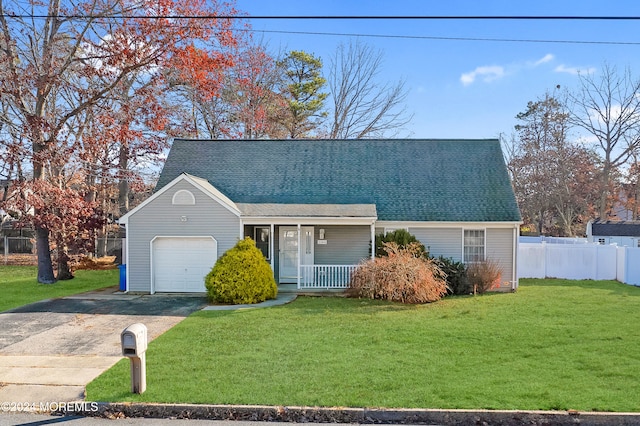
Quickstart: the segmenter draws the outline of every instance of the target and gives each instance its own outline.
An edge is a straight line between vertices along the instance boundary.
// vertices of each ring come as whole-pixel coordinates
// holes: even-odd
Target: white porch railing
[[[352,273],[357,267],[357,265],[300,265],[300,283],[299,288],[322,289],[343,289],[348,287]]]

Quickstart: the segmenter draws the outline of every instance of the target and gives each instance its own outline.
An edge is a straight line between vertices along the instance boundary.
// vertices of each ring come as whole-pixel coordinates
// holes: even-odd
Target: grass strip
[[[42,300],[61,297],[115,285],[119,283],[119,270],[80,270],[75,272],[75,278],[71,280],[59,281],[53,284],[38,284],[37,279],[37,268],[33,266],[19,266],[5,265],[0,267],[0,291],[2,295],[0,299],[0,312]]]

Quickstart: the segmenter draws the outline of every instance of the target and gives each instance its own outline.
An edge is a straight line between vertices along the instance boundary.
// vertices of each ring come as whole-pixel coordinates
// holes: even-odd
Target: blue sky
[[[252,29],[268,31],[264,33],[257,32],[255,38],[263,37],[272,51],[304,50],[321,57],[327,64],[338,43],[349,43],[350,36],[287,34],[270,31],[315,32],[402,36],[594,41],[639,42],[635,45],[500,42],[367,37],[362,35],[359,39],[381,50],[385,57],[380,80],[390,81],[405,80],[408,91],[407,107],[414,115],[412,122],[401,136],[419,138],[495,138],[501,133],[510,134],[516,122],[515,115],[525,110],[528,101],[535,100],[559,85],[563,88],[577,88],[577,71],[598,73],[605,62],[622,70],[629,66],[634,76],[640,78],[640,21],[479,21],[387,20],[383,21],[271,20],[252,20]],[[611,2],[562,0],[506,1],[356,0],[237,0],[237,9],[250,15],[469,15],[640,16],[640,2],[628,0]]]

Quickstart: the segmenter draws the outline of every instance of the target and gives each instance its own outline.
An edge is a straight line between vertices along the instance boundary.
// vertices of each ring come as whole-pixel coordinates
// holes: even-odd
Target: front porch
[[[304,206],[308,214],[311,206],[313,213],[308,217],[282,217],[283,212],[296,212],[295,205],[270,206],[261,208],[262,211],[279,212],[278,217],[242,217],[243,235],[251,237],[270,263],[280,291],[289,292],[311,291],[342,291],[348,288],[352,272],[362,260],[370,258],[374,255],[372,242],[375,238],[375,207],[368,205],[344,206],[324,205]],[[330,216],[322,214],[336,213]]]
[[[357,265],[300,265],[300,283],[279,282],[278,286],[279,292],[289,292],[293,293],[308,292],[325,292],[323,291],[338,292],[343,291],[348,288],[352,272],[357,268]]]

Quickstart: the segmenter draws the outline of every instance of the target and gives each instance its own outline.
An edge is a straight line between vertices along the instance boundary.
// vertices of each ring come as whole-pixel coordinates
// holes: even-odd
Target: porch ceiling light
[[[183,215],[183,217],[182,215],[180,219],[181,221],[182,222],[187,222],[188,219],[187,216]]]

